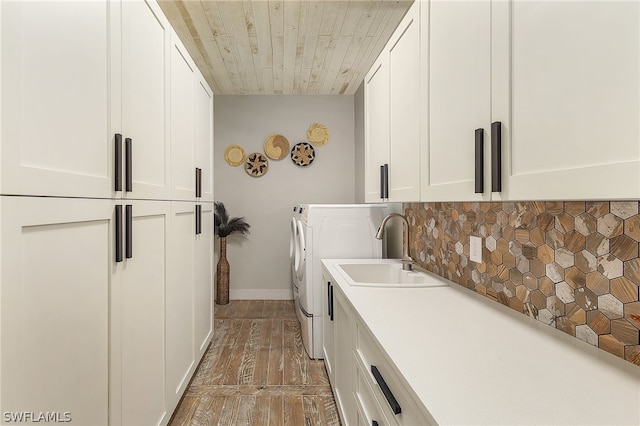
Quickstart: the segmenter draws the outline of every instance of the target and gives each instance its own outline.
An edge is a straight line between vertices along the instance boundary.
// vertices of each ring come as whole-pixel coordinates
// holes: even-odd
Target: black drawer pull
[[[122,135],[118,133],[115,134],[114,164],[115,168],[114,173],[114,191],[122,191]]]
[[[484,193],[484,161],[483,157],[484,149],[484,129],[480,128],[475,130],[475,193]]]
[[[195,177],[196,181],[195,183],[196,187],[195,189],[196,195],[194,195],[198,198],[202,196],[202,169],[200,168],[196,168],[195,171]]]
[[[332,283],[328,283],[329,285],[329,311],[330,321],[333,321],[334,319],[334,310],[333,291],[333,285],[330,284]]]
[[[132,138],[125,138],[125,157],[126,173],[126,177],[125,188],[126,192],[132,192]]]
[[[492,192],[502,192],[502,180],[501,139],[501,122],[494,122],[491,126],[491,133],[492,149],[491,147]]]
[[[384,199],[388,198],[388,164],[385,164],[380,166],[380,198]]]
[[[371,371],[376,381],[380,387],[392,410],[396,415],[402,413],[401,407],[386,383],[383,378],[376,366],[371,365]]]
[[[122,243],[122,205],[116,205],[115,208],[115,262],[123,262]]]
[[[372,426],[378,426],[378,422],[376,420],[372,420]]]
[[[133,238],[132,231],[133,233],[132,224],[133,215],[132,212],[132,205],[127,204],[125,208],[125,213],[126,221],[125,228],[125,257],[128,259],[132,258],[132,236]]]
[[[195,231],[196,235],[197,235],[202,233],[202,205],[196,205],[196,211],[195,209],[196,217],[196,227]]]

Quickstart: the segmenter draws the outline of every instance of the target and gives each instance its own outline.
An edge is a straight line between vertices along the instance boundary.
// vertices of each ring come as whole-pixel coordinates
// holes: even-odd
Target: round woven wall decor
[[[250,176],[255,177],[259,177],[265,174],[268,170],[268,161],[267,157],[260,153],[255,152],[248,155],[245,164],[245,170]]]
[[[324,145],[328,142],[330,135],[328,129],[324,125],[317,123],[313,123],[307,131],[307,140],[312,144],[316,146],[320,146]]]
[[[226,162],[230,165],[235,167],[241,165],[245,160],[245,152],[243,148],[237,145],[231,145],[225,149],[224,157]]]
[[[266,155],[270,158],[275,160],[279,160],[287,156],[289,152],[290,146],[287,138],[278,134],[269,136],[264,143],[264,151]]]
[[[311,164],[315,158],[315,151],[312,145],[306,142],[302,142],[295,145],[294,146],[291,151],[291,158],[294,164],[302,167],[307,166]]]

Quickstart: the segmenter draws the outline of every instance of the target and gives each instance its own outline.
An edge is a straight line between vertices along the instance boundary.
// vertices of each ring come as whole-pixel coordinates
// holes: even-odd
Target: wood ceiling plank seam
[[[243,2],[226,2],[228,17],[230,21],[231,30],[234,35],[235,43],[231,44],[236,63],[239,67],[241,78],[246,93],[258,93],[258,88],[257,79],[254,65],[249,33]]]
[[[284,47],[283,68],[295,68],[295,56],[296,52],[301,5],[299,1],[285,1],[283,8],[283,35]]]
[[[326,36],[334,34],[334,27],[338,18],[339,11],[342,3],[342,7],[346,2],[344,1],[322,1],[323,5],[323,10],[321,19],[320,24],[321,24],[319,34],[319,36]],[[341,25],[341,21],[338,27],[338,30]]]
[[[366,2],[364,7],[361,10],[361,14],[353,33],[352,41],[346,54],[332,89],[332,91],[343,95],[351,85],[354,75],[363,75],[355,66],[359,61],[361,55],[364,50],[364,44],[367,35],[376,16],[380,6],[380,2]]]
[[[375,2],[361,1],[350,1],[340,29],[340,36],[353,36],[359,23],[363,16],[370,3],[374,3]]]
[[[273,82],[274,83],[273,69],[270,67],[266,68],[262,68],[261,70],[263,77],[264,93],[267,94],[273,94],[274,92]]]
[[[240,92],[244,94],[249,93],[249,86],[246,67],[243,66],[242,57],[240,50],[240,46],[243,36],[235,31],[234,22],[234,17],[237,13],[237,6],[242,4],[238,2],[221,1],[216,2],[223,25],[226,42],[225,49],[228,49],[228,56],[223,54],[223,58],[227,59],[234,64],[234,67],[237,78],[236,83]]]
[[[294,71],[294,79],[293,94],[304,94],[302,88],[304,85],[304,81],[302,81],[302,75],[303,53],[307,35],[310,1],[302,1],[301,4],[299,19],[297,30],[298,31],[296,47]]]
[[[352,41],[352,36],[339,36],[328,68],[325,68],[325,76],[323,88],[323,93],[338,94],[332,90],[332,89],[340,70],[342,64],[345,58],[346,53]]]
[[[259,68],[270,68],[274,65],[272,61],[273,57],[271,41],[271,35],[269,13],[269,7],[268,2],[262,1],[252,2],[252,5],[256,36],[258,43],[258,54],[260,58]]]
[[[182,30],[184,35],[181,39],[188,51],[192,56],[214,93],[219,93],[226,89],[232,90],[232,83],[222,77],[216,78],[211,71],[216,64],[216,58],[212,56],[207,41],[211,38],[207,37],[210,34],[208,22],[204,18],[204,14],[200,2],[189,3],[189,9],[184,2],[180,0],[175,2],[181,18],[180,20],[184,25]],[[198,54],[194,55],[192,50],[197,50]],[[185,39],[189,42],[184,43]]]
[[[312,69],[310,68],[304,68],[304,66],[301,70],[300,81],[300,93],[303,94],[309,94],[308,90],[311,77],[311,73]]]
[[[308,69],[312,69],[316,53],[316,50],[322,22],[322,18],[326,2],[322,1],[311,1],[309,8],[309,13],[307,23],[305,30],[306,34],[302,57],[303,61],[302,67]]]
[[[259,42],[257,36],[255,19],[253,9],[253,2],[245,0],[242,2],[244,11],[246,25],[252,57],[254,72],[257,84],[257,94],[264,94],[264,88],[263,75],[261,67],[261,60],[259,52]]]
[[[290,95],[294,94],[294,84],[295,68],[283,68],[283,95]]]
[[[312,94],[316,93],[316,89],[318,85],[319,76],[321,75],[323,67],[324,62],[325,62],[331,40],[331,36],[319,36],[317,45],[315,51],[314,59],[312,68],[310,70],[310,75],[307,92],[308,94]]]
[[[283,77],[284,55],[284,25],[283,4],[283,0],[269,0],[269,17],[270,21],[271,37],[273,60],[273,72],[274,78],[273,85],[275,94],[283,94]]]
[[[218,7],[217,2],[203,1],[202,6],[209,28],[213,43],[211,46],[212,50],[217,50],[220,60],[218,64],[222,69],[226,70],[226,76],[232,88],[230,92],[226,92],[223,94],[240,94],[242,89],[234,59],[231,53],[231,49],[225,31],[223,22]]]
[[[349,7],[349,1],[338,1],[338,8],[337,12],[333,18],[333,22],[328,23],[325,21],[323,15],[323,24],[321,28],[327,28],[328,35],[330,36],[330,40],[325,58],[325,62],[322,67],[322,71],[318,72],[315,89],[312,93],[315,94],[323,93],[322,91],[326,87],[330,88],[326,81],[328,77],[327,72],[333,60],[333,56],[340,32]],[[328,31],[329,27],[332,30]]]

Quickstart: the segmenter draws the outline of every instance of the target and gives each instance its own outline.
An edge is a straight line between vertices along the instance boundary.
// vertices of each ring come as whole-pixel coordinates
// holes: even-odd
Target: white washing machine
[[[323,358],[322,325],[323,318],[322,305],[322,293],[324,288],[320,261],[324,258],[382,258],[382,243],[374,237],[388,207],[384,204],[305,204],[294,207],[291,225],[290,255],[292,275],[292,283],[297,317],[301,324],[303,343],[310,358]]]

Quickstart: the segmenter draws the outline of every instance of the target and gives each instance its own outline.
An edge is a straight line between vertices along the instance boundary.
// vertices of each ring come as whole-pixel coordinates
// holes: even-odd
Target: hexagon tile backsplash
[[[640,304],[639,297],[640,275],[640,218],[638,201],[610,202],[555,202],[493,202],[409,203],[403,205],[411,230],[410,254],[417,263],[424,268],[624,359],[640,367]],[[469,236],[483,237],[482,263],[472,262],[469,258]]]

